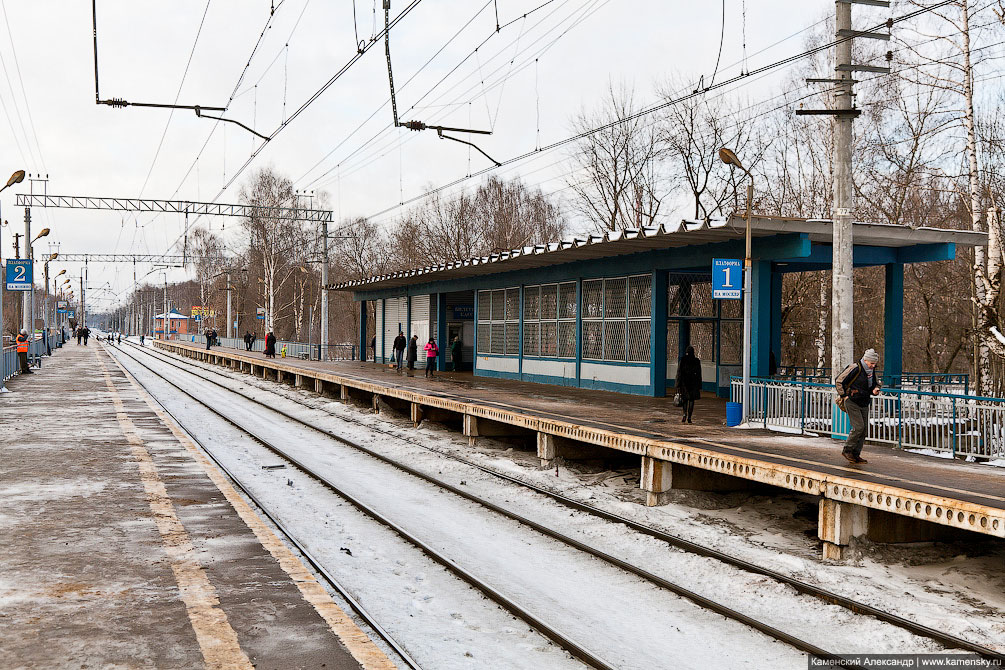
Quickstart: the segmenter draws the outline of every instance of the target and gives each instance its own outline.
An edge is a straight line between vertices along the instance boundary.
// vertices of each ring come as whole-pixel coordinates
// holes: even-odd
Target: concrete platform
[[[4,667],[311,668],[350,669],[395,667],[340,608],[300,561],[269,529],[224,477],[95,342],[88,346],[66,345],[32,377],[18,377],[7,384],[12,392],[0,396],[0,529],[0,664]]]
[[[866,447],[867,466],[850,466],[841,456],[842,443],[830,439],[786,435],[775,432],[726,428],[724,401],[710,397],[697,401],[694,425],[680,424],[680,411],[669,398],[654,398],[473,376],[469,373],[438,373],[434,379],[425,379],[421,370],[413,376],[400,375],[385,365],[357,362],[313,362],[287,358],[265,359],[262,354],[218,347],[209,352],[193,343],[157,341],[158,348],[340,397],[370,402],[377,412],[384,405],[411,412],[414,421],[457,419],[470,439],[489,435],[536,434],[539,454],[545,467],[564,450],[593,445],[641,456],[640,482],[650,504],[660,504],[671,487],[731,491],[755,482],[820,496],[820,534],[826,556],[837,557],[853,537],[866,536],[878,541],[907,541],[942,537],[951,529],[1005,538],[1005,469],[929,457],[879,446]]]

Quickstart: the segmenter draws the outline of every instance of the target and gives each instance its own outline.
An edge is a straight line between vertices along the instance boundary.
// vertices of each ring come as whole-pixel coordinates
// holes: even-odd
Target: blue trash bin
[[[738,426],[742,421],[742,403],[729,401],[726,405],[726,420],[727,426],[732,427]]]

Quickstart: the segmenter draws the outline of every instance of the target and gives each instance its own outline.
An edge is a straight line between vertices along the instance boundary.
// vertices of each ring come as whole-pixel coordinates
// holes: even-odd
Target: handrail
[[[891,387],[883,387],[880,393],[922,395],[952,398],[959,400],[965,400],[984,401],[998,403],[1005,403],[1005,398],[1000,398],[961,394],[946,393]],[[751,382],[756,381],[764,383],[805,385],[813,387],[834,389],[834,384],[830,383],[809,382],[802,380],[794,380],[786,378],[764,377],[751,377]],[[742,381],[742,377],[736,376],[731,376],[731,381]]]

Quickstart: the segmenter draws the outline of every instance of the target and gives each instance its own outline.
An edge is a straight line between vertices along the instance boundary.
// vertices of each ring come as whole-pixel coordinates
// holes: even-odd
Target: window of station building
[[[478,321],[477,354],[515,355],[519,353],[519,288],[513,288],[478,291]]]
[[[629,362],[649,362],[651,334],[650,326],[652,285],[650,274],[583,281],[582,309],[583,325],[583,359]]]
[[[560,284],[549,284],[528,286],[524,287],[524,343],[523,355],[530,357],[575,357],[576,310],[576,282],[567,282]]]

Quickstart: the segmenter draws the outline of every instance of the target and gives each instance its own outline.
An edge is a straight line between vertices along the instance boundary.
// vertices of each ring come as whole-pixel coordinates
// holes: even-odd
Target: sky
[[[389,227],[401,209],[398,204],[491,165],[487,159],[463,145],[438,139],[435,133],[393,128],[383,40],[360,54],[383,27],[382,3],[371,0],[180,0],[156,3],[131,0],[97,0],[99,95],[139,102],[228,107],[224,115],[274,138],[267,143],[236,125],[196,117],[193,111],[96,105],[91,3],[80,0],[2,1],[0,115],[3,176],[19,168],[49,178],[30,187],[54,195],[135,197],[235,203],[255,169],[270,167],[293,180],[295,188],[325,197],[336,219],[367,215]],[[391,17],[409,11],[391,30],[391,51],[399,119],[493,131],[491,136],[471,136],[488,155],[502,161],[572,135],[571,119],[579,110],[596,108],[611,82],[633,86],[639,106],[658,102],[655,87],[666,80],[714,82],[803,51],[807,37],[834,9],[830,0],[727,0],[723,3],[668,0],[424,0],[391,0]],[[33,233],[47,225],[52,234],[35,244],[36,256],[56,250],[66,253],[180,253],[183,215],[34,208]],[[555,149],[496,171],[500,177],[517,177],[559,198],[567,196],[568,149]],[[98,310],[123,300],[132,286],[132,264],[89,265],[89,304]],[[27,181],[0,194],[3,220],[0,255],[11,255],[13,232],[23,232],[23,210],[14,207],[14,194],[29,192]],[[754,102],[777,95],[789,71],[783,69],[767,78],[747,80],[737,93]],[[215,217],[196,222],[220,234],[233,249],[241,246],[240,220]],[[856,25],[871,26],[886,18],[890,11],[856,7]],[[293,118],[289,118],[356,56],[356,62]],[[54,267],[78,276],[80,265],[56,261]],[[164,271],[147,275],[146,281],[163,282]],[[183,279],[183,270],[170,270],[169,281]],[[152,268],[139,266],[140,278]]]

